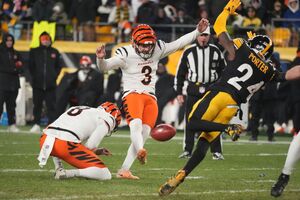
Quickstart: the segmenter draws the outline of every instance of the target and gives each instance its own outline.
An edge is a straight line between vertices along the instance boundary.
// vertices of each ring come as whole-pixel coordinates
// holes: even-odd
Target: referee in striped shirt
[[[187,95],[185,107],[186,123],[187,124],[188,115],[192,109],[193,105],[203,96],[207,89],[209,85],[217,80],[220,76],[221,71],[223,70],[226,65],[226,62],[222,53],[218,47],[213,44],[209,43],[210,37],[210,28],[208,27],[197,39],[191,46],[184,50],[179,64],[177,70],[176,76],[174,82],[174,87],[178,94],[177,98],[180,104],[184,103],[184,97],[182,93],[183,88],[185,80],[189,81],[188,82],[187,91]],[[185,127],[184,152],[178,158],[188,158],[191,156],[194,144],[195,133],[187,129],[186,124]],[[224,159],[222,152],[220,137],[218,137],[215,141],[211,143],[211,151],[213,154],[213,159],[218,160]]]

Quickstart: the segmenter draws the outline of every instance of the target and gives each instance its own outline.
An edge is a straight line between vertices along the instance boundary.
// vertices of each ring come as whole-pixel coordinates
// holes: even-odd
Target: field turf
[[[82,179],[78,178],[65,180],[54,180],[52,159],[48,159],[48,163],[43,169],[39,168],[37,158],[39,150],[39,134],[28,134],[29,127],[22,127],[22,133],[7,133],[5,127],[0,127],[0,199],[39,200],[47,200],[70,199],[88,200],[101,199],[108,200],[119,199],[136,200],[141,199],[145,200],[152,199],[174,199],[183,200],[188,199],[211,200],[262,200],[275,199],[270,196],[270,189],[277,178],[283,166],[291,137],[276,136],[276,142],[270,143],[266,141],[266,137],[260,136],[258,142],[248,142],[248,136],[244,136],[237,142],[232,142],[228,139],[224,141],[223,146],[225,161],[213,161],[209,152],[205,159],[175,191],[169,197],[160,198],[157,193],[159,186],[185,164],[186,159],[178,159],[178,155],[182,152],[182,132],[178,132],[175,138],[167,142],[159,142],[149,139],[145,146],[149,154],[147,164],[142,166],[136,161],[132,168],[133,174],[139,176],[141,180],[122,180],[115,178],[115,173],[120,167],[125,157],[130,142],[128,129],[121,130],[116,134],[104,139],[101,146],[106,147],[112,151],[113,156],[102,158],[113,174],[113,179],[109,181],[99,181]],[[300,200],[300,172],[298,164],[283,195],[277,199],[284,200]],[[68,164],[64,164],[65,168],[71,168]]]

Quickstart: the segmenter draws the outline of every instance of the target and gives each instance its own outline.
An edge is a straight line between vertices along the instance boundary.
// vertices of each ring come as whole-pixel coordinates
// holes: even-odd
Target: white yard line
[[[8,154],[10,153],[5,154],[1,153],[0,156],[38,156],[38,153],[25,153],[27,154],[23,153],[16,153]]]
[[[10,133],[6,130],[4,129],[0,129],[0,132],[5,133],[7,133],[17,135],[20,133],[31,134],[36,134],[40,135],[42,133],[33,133],[29,131],[25,131],[21,130],[19,132],[15,133]]]
[[[288,144],[291,142],[289,141],[277,141],[271,142],[260,140],[262,141],[250,141],[245,139],[241,139],[236,142],[232,142],[229,137],[225,140],[222,141],[225,143],[230,143],[239,144],[244,143],[261,144]],[[111,137],[116,138],[129,138],[130,136],[128,131],[128,134],[119,134],[117,133],[112,135]],[[183,141],[183,136],[176,136],[171,139],[173,140],[178,140]],[[41,133],[32,133],[28,131],[20,131],[19,133],[34,134],[41,135]],[[3,128],[0,132],[7,133],[7,130],[3,130]],[[159,142],[152,140],[153,141],[149,140],[152,142],[160,143],[164,143],[163,142]],[[11,133],[17,135],[18,133]]]
[[[273,153],[275,154],[269,153],[265,153],[251,154],[237,153],[235,154],[225,153],[223,154],[226,158],[228,156],[232,156],[237,157],[235,156],[248,157],[266,157],[281,156],[285,156],[288,154],[284,153]],[[3,156],[38,156],[38,152],[36,153],[0,153],[0,157]],[[177,158],[177,154],[173,153],[175,154],[155,153],[151,153],[151,152],[147,155],[154,156],[161,156],[165,157],[172,156]],[[113,156],[126,156],[126,152],[122,153],[113,153]],[[208,154],[209,156],[209,153]]]
[[[52,197],[42,198],[30,198],[18,199],[21,200],[58,200],[63,199],[67,200],[72,199],[102,199],[117,198],[128,197],[132,198],[137,197],[155,197],[159,198],[158,193],[151,193],[141,194],[143,193],[136,194],[130,193],[124,194],[101,194],[100,196],[90,195],[84,195],[80,196],[76,195],[69,196],[71,195],[65,196],[67,195],[60,195]],[[249,193],[268,193],[271,191],[264,189],[258,190],[246,189],[244,190],[215,190],[199,192],[178,192],[176,191],[170,195],[173,196],[192,196],[216,194],[229,194],[227,193],[235,194],[244,193],[242,194]],[[300,189],[289,189],[285,191],[285,193],[292,192],[300,192]]]
[[[54,170],[38,169],[1,169],[0,172],[4,173],[7,172],[49,172],[53,171],[54,173]]]
[[[17,169],[8,168],[4,169],[0,169],[0,172],[4,173],[11,172],[51,172],[51,173],[55,171],[52,169],[39,169],[37,166],[37,169],[21,169],[15,168]],[[228,168],[225,169],[218,169],[218,171],[266,171],[275,170],[279,170],[279,168]],[[175,168],[141,168],[133,171],[176,171],[179,169]],[[209,168],[203,168],[205,169],[201,169],[201,171],[213,171],[213,169]],[[193,176],[189,176],[191,177]],[[194,178],[190,178],[192,179]]]
[[[251,183],[273,183],[276,181],[274,180],[255,180],[257,181],[253,180],[243,180],[244,182]]]

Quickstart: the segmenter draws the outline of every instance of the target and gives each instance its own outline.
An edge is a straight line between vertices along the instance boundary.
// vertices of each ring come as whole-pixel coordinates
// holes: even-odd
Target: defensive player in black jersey
[[[250,37],[248,41],[239,38],[231,40],[226,29],[226,22],[229,15],[234,15],[237,7],[241,4],[239,0],[230,0],[222,12],[218,17],[214,25],[214,29],[218,37],[220,43],[228,52],[227,58],[228,64],[219,80],[209,90],[202,99],[195,103],[189,117],[188,127],[195,132],[201,132],[196,148],[191,157],[183,168],[179,170],[175,176],[171,178],[159,188],[159,196],[165,196],[174,191],[179,184],[183,182],[186,176],[190,174],[195,167],[204,159],[210,144],[222,131],[230,135],[233,141],[237,140],[243,129],[242,125],[234,124],[227,124],[238,111],[240,103],[245,103],[249,98],[253,94],[267,82],[272,81],[282,81],[300,78],[300,65],[291,69],[285,73],[278,72],[270,63],[269,58],[273,52],[273,45],[271,39],[267,36],[261,35]]]

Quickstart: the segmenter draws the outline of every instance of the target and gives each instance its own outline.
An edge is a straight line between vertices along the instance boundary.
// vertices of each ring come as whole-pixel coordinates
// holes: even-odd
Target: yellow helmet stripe
[[[272,45],[272,41],[270,40],[269,39],[270,43],[268,43],[264,50],[261,52],[264,56],[265,54]]]

